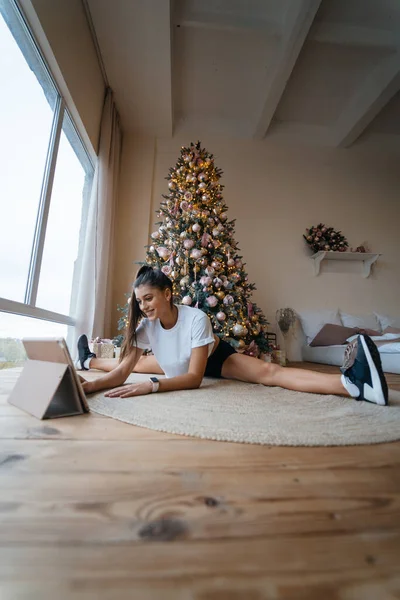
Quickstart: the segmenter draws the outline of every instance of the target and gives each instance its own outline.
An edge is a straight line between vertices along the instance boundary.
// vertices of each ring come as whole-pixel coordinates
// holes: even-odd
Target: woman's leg
[[[106,359],[108,358],[100,358],[94,357],[90,359],[89,369],[95,369],[104,371],[109,372],[116,368],[118,364],[118,359],[116,358]]]
[[[153,355],[149,355],[147,356],[141,356],[133,371],[134,373],[153,374],[165,374],[161,368]],[[117,358],[108,359],[104,358],[98,358],[94,357],[90,359],[90,369],[95,369],[104,371],[109,372],[116,368],[119,362]]]
[[[164,374],[164,372],[161,368],[156,359],[154,355],[148,355],[144,356],[141,356],[138,362],[135,366],[134,371],[135,373],[152,374]]]
[[[267,363],[255,358],[237,353],[228,357],[222,365],[222,378],[241,380],[245,382],[262,384],[268,386],[277,386],[291,390],[323,394],[334,394],[351,397],[341,382],[341,374],[333,375],[295,368],[283,367],[273,363]]]

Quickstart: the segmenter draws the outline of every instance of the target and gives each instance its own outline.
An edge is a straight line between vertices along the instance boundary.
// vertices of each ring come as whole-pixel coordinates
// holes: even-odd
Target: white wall
[[[400,204],[398,198],[400,179],[397,155],[361,143],[347,150],[304,147],[291,147],[286,143],[279,144],[267,139],[263,141],[230,141],[218,139],[203,139],[202,144],[215,155],[216,165],[223,169],[224,199],[229,208],[229,218],[236,218],[236,237],[247,266],[249,278],[257,287],[254,298],[272,322],[277,308],[288,306],[298,309],[325,307],[341,308],[349,312],[367,313],[374,309],[389,314],[399,314],[400,276],[400,244],[399,240]],[[162,193],[167,191],[165,178],[169,167],[175,165],[182,144],[186,145],[195,139],[157,140],[155,153],[147,151],[153,142],[133,144],[128,135],[124,144],[118,234],[120,241],[115,264],[116,280],[114,291],[116,302],[124,302],[123,295],[132,280],[132,261],[145,258],[146,233],[152,231]],[[367,241],[372,251],[383,253],[368,280],[361,276],[361,263],[324,263],[320,277],[314,277],[310,253],[302,237],[305,228],[321,221],[341,230],[353,248]]]
[[[104,97],[105,86],[103,78],[81,0],[19,0],[23,10],[41,49],[63,94],[70,103],[69,107],[78,126],[82,123],[93,148],[97,153],[101,114]]]

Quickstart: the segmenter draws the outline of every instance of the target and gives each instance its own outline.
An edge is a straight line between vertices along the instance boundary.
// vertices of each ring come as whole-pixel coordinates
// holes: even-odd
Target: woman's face
[[[140,285],[135,290],[135,295],[140,309],[148,319],[153,320],[158,318],[162,321],[163,316],[167,314],[171,311],[171,306],[170,302],[171,296],[171,291],[167,288],[163,290],[147,285]]]

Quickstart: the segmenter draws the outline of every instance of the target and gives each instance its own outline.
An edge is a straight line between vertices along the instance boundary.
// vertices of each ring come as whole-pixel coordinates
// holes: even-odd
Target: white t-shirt
[[[208,356],[212,353],[214,339],[211,322],[206,314],[199,309],[177,304],[178,318],[176,323],[172,329],[163,329],[159,319],[151,320],[144,318],[136,330],[137,347],[143,349],[151,348],[159,364],[168,378],[188,373],[191,352],[193,348],[209,345]]]

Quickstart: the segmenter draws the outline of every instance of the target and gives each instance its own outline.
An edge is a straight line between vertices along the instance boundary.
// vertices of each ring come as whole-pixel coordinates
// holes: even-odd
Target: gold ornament
[[[252,322],[258,322],[259,318],[258,315],[257,316],[256,314],[251,317]]]
[[[238,347],[240,348],[244,348],[245,346],[246,345],[244,340],[240,339],[238,342]]]
[[[218,299],[223,300],[224,296],[225,298],[225,294],[222,290],[215,293],[215,295],[216,295]]]

